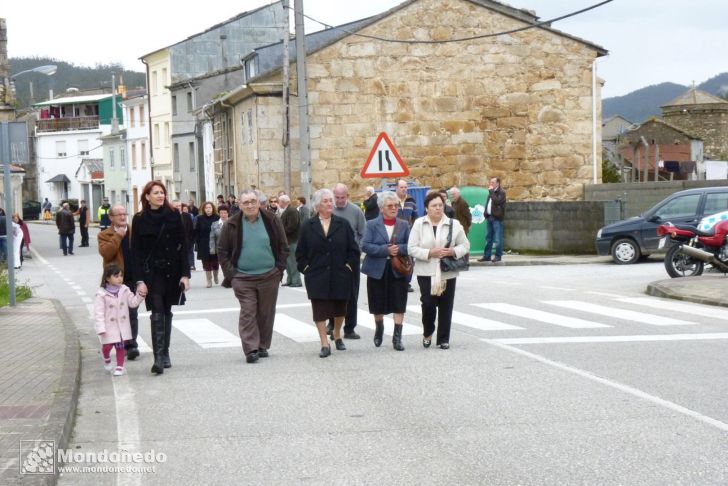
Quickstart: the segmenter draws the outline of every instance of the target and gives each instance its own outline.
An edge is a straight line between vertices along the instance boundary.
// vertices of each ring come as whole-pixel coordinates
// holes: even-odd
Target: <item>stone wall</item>
[[[694,105],[686,106],[687,111],[679,110],[663,110],[663,118],[668,122],[702,138],[704,142],[704,153],[707,158],[717,160],[728,160],[728,103],[723,104],[717,103],[716,104]]]
[[[485,185],[489,176],[500,176],[511,200],[577,200],[583,198],[583,185],[592,181],[592,99],[591,78],[596,49],[577,41],[539,28],[514,34],[456,43],[430,44],[394,43],[351,35],[307,57],[313,188],[332,185],[339,180],[349,183],[353,193],[371,183],[358,175],[379,132],[387,132],[412,173],[410,177],[423,186]],[[424,0],[413,2],[361,31],[365,35],[399,39],[444,40],[522,27],[524,23],[465,0]],[[276,113],[270,127],[275,131],[280,119]],[[276,172],[279,166],[273,162],[264,172]],[[278,184],[280,178],[271,174],[271,183]],[[297,135],[298,126],[291,124],[292,132]]]
[[[604,210],[604,203],[600,202],[574,201],[556,202],[543,201],[537,202],[511,202],[507,204],[504,228],[504,247],[526,253],[531,252],[561,254],[592,254],[596,253],[595,238],[596,232],[603,226]]]

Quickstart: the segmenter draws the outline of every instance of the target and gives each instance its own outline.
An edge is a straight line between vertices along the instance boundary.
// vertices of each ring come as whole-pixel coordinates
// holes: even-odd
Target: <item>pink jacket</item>
[[[117,297],[110,293],[104,288],[99,289],[95,297],[94,308],[94,318],[96,331],[102,344],[112,344],[132,339],[132,335],[129,316],[129,307],[137,308],[144,299],[138,295],[135,295],[126,285],[122,285]]]

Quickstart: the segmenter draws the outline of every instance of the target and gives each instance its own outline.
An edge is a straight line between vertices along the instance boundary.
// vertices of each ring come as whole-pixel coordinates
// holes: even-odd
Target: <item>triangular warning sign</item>
[[[395,148],[392,142],[386,133],[382,132],[378,136],[375,142],[367,160],[361,172],[362,178],[384,178],[404,176],[409,175],[409,170]]]

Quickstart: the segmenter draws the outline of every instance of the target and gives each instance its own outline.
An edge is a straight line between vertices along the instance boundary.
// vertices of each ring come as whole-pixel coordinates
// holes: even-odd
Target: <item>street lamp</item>
[[[57,69],[57,65],[43,65],[31,69],[25,70],[15,74],[10,77],[11,89],[14,98],[15,96],[15,91],[14,78],[15,78],[23,74],[34,72],[44,74],[50,76],[56,73]],[[29,85],[30,93],[30,99],[32,103],[33,96],[32,81]],[[49,90],[49,99],[53,98],[52,90]]]

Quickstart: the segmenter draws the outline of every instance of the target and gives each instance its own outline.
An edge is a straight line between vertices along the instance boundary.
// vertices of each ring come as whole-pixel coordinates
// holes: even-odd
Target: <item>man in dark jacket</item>
[[[452,207],[454,211],[454,217],[462,224],[466,236],[468,235],[470,227],[472,224],[472,217],[468,203],[461,195],[460,189],[456,186],[453,186],[450,190],[450,196],[452,200]]]
[[[62,208],[56,215],[56,226],[57,226],[60,239],[60,247],[64,255],[73,255],[73,247],[75,228],[74,216],[70,209],[69,203],[65,202],[62,204]]]
[[[222,286],[228,288],[232,287],[240,303],[239,330],[243,349],[248,363],[255,363],[260,358],[268,357],[268,350],[271,344],[278,290],[289,251],[284,230],[280,219],[267,210],[261,210],[260,199],[265,197],[255,190],[244,190],[238,202],[242,210],[233,216],[223,225],[218,243],[218,259],[224,275]]]
[[[279,209],[281,212],[280,217],[285,233],[289,249],[289,254],[286,263],[286,270],[287,276],[286,283],[282,284],[283,286],[298,287],[302,286],[300,274],[298,271],[295,257],[295,253],[300,232],[301,224],[301,218],[298,210],[292,207],[289,196],[285,195],[279,196],[278,201]]]
[[[364,212],[365,220],[370,221],[368,220],[376,219],[379,215],[379,208],[377,199],[377,195],[373,187],[369,186],[366,189],[366,198],[363,203],[364,207]]]
[[[486,205],[485,213],[487,225],[487,232],[484,252],[483,257],[477,261],[490,261],[494,241],[496,246],[495,253],[492,262],[495,263],[501,261],[503,250],[503,226],[504,212],[506,201],[506,193],[500,185],[500,179],[497,177],[491,177],[489,184],[489,193]]]
[[[81,200],[80,205],[78,210],[75,214],[79,216],[79,228],[81,235],[81,243],[78,247],[89,247],[89,235],[88,231],[90,220],[90,213],[85,200]]]

